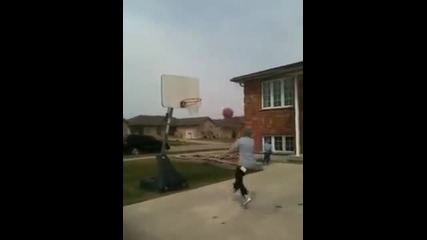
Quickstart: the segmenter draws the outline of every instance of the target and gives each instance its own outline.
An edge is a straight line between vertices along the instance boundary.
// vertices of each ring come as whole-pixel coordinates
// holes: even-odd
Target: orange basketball
[[[223,113],[222,113],[224,118],[232,118],[234,113],[234,111],[230,108],[225,108],[223,109]]]

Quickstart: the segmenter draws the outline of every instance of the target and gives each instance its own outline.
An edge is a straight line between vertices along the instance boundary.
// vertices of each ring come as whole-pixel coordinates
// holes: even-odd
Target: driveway
[[[205,140],[189,139],[184,140],[188,143],[193,143],[191,142],[199,144],[216,145],[224,145],[231,146],[232,142],[228,142],[211,140]]]
[[[278,163],[266,167],[266,170],[258,173],[251,174],[245,177],[245,183],[250,190],[255,192],[255,197],[249,209],[243,209],[238,201],[241,197],[237,194],[233,195],[230,190],[233,181],[231,180],[196,189],[175,194],[128,206],[123,208],[123,240],[133,239],[156,240],[217,240],[221,239],[236,240],[257,240],[261,239],[288,240],[303,240],[302,225],[303,219],[302,192],[303,184],[302,177],[303,165]]]
[[[171,146],[171,148],[168,152],[172,153],[175,152],[191,151],[200,150],[220,149],[228,149],[230,148],[230,144],[220,143],[214,143],[212,144],[208,144],[190,145],[185,145],[175,146]]]
[[[204,150],[202,151],[190,151],[191,155],[196,154],[204,154],[202,155],[211,154],[215,154],[216,156],[222,154],[223,154],[227,151],[223,150]],[[151,159],[157,156],[159,154],[145,154],[147,155],[142,155],[133,157],[129,157],[123,158],[123,161],[142,160],[145,159]],[[170,157],[177,156],[181,156],[185,154],[185,152],[181,152],[175,153],[172,152],[167,154]]]
[[[212,152],[223,152],[229,149],[230,147],[230,143],[213,142],[205,141],[193,140],[188,141],[191,142],[203,143],[204,144],[190,145],[171,146],[171,149],[166,153],[170,156],[179,155],[187,153],[190,153],[195,154],[205,152],[203,153]],[[158,155],[158,153],[155,153],[151,154],[143,154],[139,156],[125,156],[122,161],[138,160],[151,158],[157,155]]]

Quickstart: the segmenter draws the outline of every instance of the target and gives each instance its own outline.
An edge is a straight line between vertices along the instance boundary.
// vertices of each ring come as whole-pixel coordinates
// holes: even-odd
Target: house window
[[[262,108],[266,109],[270,108],[291,107],[293,106],[294,96],[294,78],[290,77],[288,78],[272,80],[262,82]]]
[[[265,149],[265,144],[268,140],[271,143],[273,152],[294,152],[294,137],[292,136],[264,136],[262,140],[263,152]]]
[[[294,137],[288,136],[286,136],[285,139],[285,147],[286,151],[292,151],[293,153],[294,149]]]
[[[271,81],[267,81],[262,83],[262,90],[263,108],[266,108],[271,106],[271,98],[272,100],[271,89],[273,89],[269,86],[271,86]]]
[[[282,149],[284,149],[283,145],[282,136],[274,136],[273,139],[272,144],[274,151],[285,151]]]

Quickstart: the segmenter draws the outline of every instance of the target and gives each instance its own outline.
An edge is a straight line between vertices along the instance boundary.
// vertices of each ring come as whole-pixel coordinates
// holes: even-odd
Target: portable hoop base
[[[158,170],[158,175],[154,177],[141,180],[140,187],[151,191],[155,191],[160,193],[170,191],[174,191],[182,189],[188,188],[188,183],[186,179],[179,173],[177,171],[173,166],[170,161],[167,155],[156,155]]]
[[[148,190],[160,192],[173,191],[188,188],[188,183],[186,179],[175,169],[166,153],[166,145],[168,138],[169,130],[173,112],[173,108],[168,108],[166,116],[166,129],[163,143],[161,153],[156,156],[157,162],[158,172],[157,176],[141,180],[140,187]]]

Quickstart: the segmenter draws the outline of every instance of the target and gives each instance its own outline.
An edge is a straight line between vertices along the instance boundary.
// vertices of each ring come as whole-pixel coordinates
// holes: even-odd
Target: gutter
[[[230,81],[233,82],[239,83],[250,80],[255,80],[261,78],[265,78],[271,76],[283,74],[295,73],[298,72],[303,71],[303,67],[301,62],[301,66],[298,66],[287,68],[266,70],[261,72],[255,73],[250,74],[237,77],[231,79]]]

